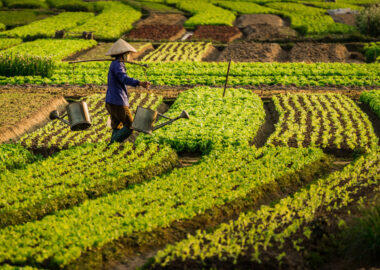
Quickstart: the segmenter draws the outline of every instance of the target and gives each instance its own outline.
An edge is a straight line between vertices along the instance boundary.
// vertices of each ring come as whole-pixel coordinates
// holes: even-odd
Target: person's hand
[[[143,82],[139,82],[141,83],[139,85],[147,89],[150,87],[151,83],[147,81]]]

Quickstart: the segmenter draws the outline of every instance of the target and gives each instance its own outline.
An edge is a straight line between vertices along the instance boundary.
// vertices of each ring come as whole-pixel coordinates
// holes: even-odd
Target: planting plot
[[[4,4],[7,8],[23,8],[21,9],[27,8],[25,9],[32,8],[46,8],[47,6],[45,2],[45,0],[2,0]]]
[[[318,180],[307,188],[302,190],[291,196],[285,198],[272,206],[262,206],[259,211],[251,211],[240,215],[238,219],[221,225],[216,231],[209,233],[204,231],[200,231],[175,245],[168,246],[162,251],[158,252],[154,259],[154,264],[149,268],[168,269],[184,268],[193,269],[206,268],[210,267],[227,269],[260,267],[266,269],[309,267],[307,262],[308,254],[328,230],[323,228],[333,223],[337,224],[340,220],[338,214],[360,204],[369,194],[379,192],[379,181],[380,152],[376,150],[360,158],[351,165],[347,166],[342,172],[336,172],[327,178]]]
[[[96,94],[84,99],[88,105],[92,123],[92,126],[87,130],[79,132],[72,132],[69,127],[60,121],[51,121],[43,127],[29,134],[25,134],[20,140],[21,144],[26,147],[44,153],[50,154],[58,150],[82,144],[86,142],[92,143],[103,142],[109,142],[112,131],[110,128],[106,127],[107,120],[109,115],[106,110],[104,102],[104,94]],[[130,93],[130,107],[133,114],[138,106],[142,106],[153,109],[157,109],[163,98],[145,93],[142,94]]]
[[[138,27],[146,25],[181,25],[181,27],[186,20],[186,17],[180,14],[166,14],[152,13],[146,19],[138,21],[135,26]]]
[[[194,111],[190,111],[193,121],[182,121],[180,127],[168,126],[155,133],[153,137],[144,136],[137,143],[137,148],[152,144],[146,142],[156,138],[165,139],[178,150],[182,147],[186,149],[213,151],[192,167],[176,169],[169,173],[138,185],[132,186],[125,190],[92,200],[88,200],[80,205],[71,209],[59,211],[38,221],[29,222],[20,226],[10,226],[0,230],[0,262],[37,265],[41,266],[60,267],[93,263],[102,265],[102,261],[92,260],[103,252],[102,248],[112,247],[111,254],[124,246],[134,247],[166,242],[167,235],[183,235],[183,226],[188,224],[197,229],[208,221],[216,221],[226,215],[229,217],[251,205],[257,206],[263,198],[263,194],[289,192],[292,188],[311,180],[313,175],[322,167],[326,167],[328,160],[320,149],[265,148],[258,150],[247,145],[262,123],[264,112],[260,98],[247,90],[230,90],[225,98],[215,99],[215,94],[221,94],[222,89],[199,88],[182,94],[168,112],[169,116],[177,115],[178,111],[194,107]],[[86,145],[81,147],[59,153],[63,162],[76,162],[75,158],[62,158],[68,153],[78,156],[87,163],[93,163],[78,150],[88,150]],[[177,232],[174,225],[178,222],[184,222]],[[51,162],[55,164],[54,160],[50,159],[42,162]],[[99,146],[98,153],[102,152],[103,146]],[[81,169],[86,166],[75,166]],[[98,154],[93,156],[101,159]],[[208,128],[203,131],[202,126]],[[205,135],[200,137],[200,132]],[[205,137],[204,141],[198,140]],[[12,245],[7,244],[12,240]]]
[[[350,34],[358,31],[356,28],[352,26],[344,24],[336,23],[334,21],[331,17],[325,14],[326,10],[320,8],[312,7],[297,3],[269,3],[265,5],[278,11],[277,15],[278,13],[290,19],[291,23],[291,27],[297,30],[302,34],[311,35],[342,34]]]
[[[277,41],[290,40],[297,39],[298,33],[293,29],[287,26],[273,26],[269,24],[254,24],[246,27],[242,30],[245,35],[247,40],[252,41]]]
[[[0,32],[0,36],[14,37],[27,38],[45,38],[54,37],[56,31],[61,30],[67,30],[72,28],[88,20],[95,15],[93,13],[77,12],[64,12],[64,13],[41,20],[30,23],[30,24],[15,28],[11,30]]]
[[[360,97],[360,101],[366,103],[379,118],[380,118],[380,90],[374,90],[367,92],[363,92]]]
[[[185,61],[201,61],[213,48],[212,43],[194,42],[189,43],[181,42],[170,42],[161,45],[155,50],[145,56],[141,61],[152,62],[162,62]]]
[[[85,2],[81,0],[46,0],[46,1],[50,7],[56,9],[60,9],[68,11],[93,11],[95,6],[91,3]]]
[[[82,50],[88,49],[96,45],[98,43],[94,40],[76,40],[44,39],[41,39],[30,42],[26,42],[16,46],[2,52],[6,55],[11,55],[30,56],[46,58],[50,58],[54,60],[62,60]]]
[[[163,5],[164,1],[159,1],[162,3],[151,1],[143,1],[127,0],[123,0],[121,1],[133,7],[138,9],[142,9],[147,11],[152,14],[151,15],[159,13],[182,13],[181,11],[177,9],[167,5],[164,4]],[[168,15],[170,14],[166,14],[164,15]]]
[[[100,59],[104,58],[107,52],[111,47],[114,43],[99,43],[98,45],[91,49],[82,53],[81,53],[75,57],[71,57],[75,60],[85,60],[96,59]],[[132,52],[129,56],[130,61],[131,60],[136,59],[146,52],[154,49],[151,43],[143,42],[138,43],[136,42],[129,42],[137,51],[136,53]]]
[[[13,139],[15,140],[19,136],[23,134],[29,129],[43,120],[47,117],[50,111],[54,109],[54,105],[59,107],[65,104],[62,98],[55,97],[49,94],[14,92],[9,93],[0,93],[0,143]]]
[[[19,26],[31,23],[31,22],[43,19],[51,15],[51,13],[49,12],[44,11],[28,10],[13,10],[11,11],[0,11],[0,23],[2,23],[8,27],[12,27]]]
[[[177,156],[173,150],[168,147],[152,144],[148,145],[139,144],[136,148],[132,143],[128,142],[123,144],[116,143],[110,146],[105,143],[87,144],[62,151],[50,158],[35,162],[18,170],[6,171],[0,175],[0,221],[0,227],[4,227],[38,219],[48,214],[80,203],[88,199],[92,199],[119,190],[161,174],[177,164]]]
[[[38,160],[37,156],[35,156],[30,152],[21,146],[17,144],[0,144],[0,173],[3,174],[7,171],[12,171],[16,169],[20,169],[25,167],[28,164]]]
[[[379,75],[380,63],[364,64],[329,63],[315,63],[311,64],[301,63],[252,63],[245,62],[241,63],[233,63],[229,80],[229,85],[233,86],[246,85],[271,85],[316,86],[380,86],[380,79]],[[150,81],[155,85],[167,85],[171,86],[190,85],[224,85],[228,63],[198,62],[168,62],[166,63],[150,63],[150,68],[147,69],[147,75]],[[106,84],[107,74],[110,62],[100,62],[96,63],[85,63],[76,65],[74,72],[72,66],[66,63],[59,63],[52,77],[48,78],[41,78],[40,76],[16,77],[12,77],[0,76],[0,84],[23,84],[27,83],[40,84],[63,84],[78,85],[91,84],[102,85]],[[143,68],[137,67],[131,68],[128,65],[128,73],[131,77],[138,78],[145,76]]]
[[[238,38],[242,37],[242,33],[240,31],[237,27],[225,26],[200,25],[202,26],[198,26],[194,33],[194,34],[191,38],[194,40],[211,40],[219,42],[226,43],[231,42]]]
[[[350,55],[345,45],[341,44],[333,44],[303,43],[296,43],[293,47],[290,52],[290,61],[295,62],[348,62]]]
[[[244,28],[248,26],[266,24],[266,25],[270,25],[274,27],[280,27],[285,26],[285,23],[283,19],[279,16],[271,14],[245,14],[243,15],[238,17],[236,21],[236,26],[240,28]]]
[[[191,1],[183,0],[179,0],[181,1],[176,1],[176,5],[179,9],[187,11],[194,15],[188,19],[185,23],[186,27],[194,28],[195,26],[202,25],[225,25],[232,26],[236,18],[233,12],[216,6],[210,3],[201,0]]]
[[[279,121],[276,125],[276,131],[272,134],[268,140],[268,145],[283,145],[291,147],[299,147],[318,146],[328,150],[337,152],[342,151],[361,151],[366,152],[377,145],[378,139],[374,133],[372,125],[368,118],[351,99],[343,95],[334,94],[316,95],[292,94],[294,95],[281,95],[272,97],[279,115]]]
[[[165,40],[172,41],[177,40],[183,36],[186,32],[185,28],[180,25],[169,25],[157,24],[155,25],[143,25],[130,31],[126,37],[127,39],[138,40],[160,41]]]
[[[20,226],[10,226],[0,230],[0,263],[32,264],[41,266],[48,265],[53,268],[63,267],[73,264],[81,269],[81,255],[84,261],[83,265],[102,265],[102,248],[113,247],[107,256],[112,256],[112,252],[116,252],[124,246],[135,247],[154,244],[167,241],[169,235],[175,236],[183,233],[186,222],[193,228],[204,225],[207,220],[218,219],[219,215],[240,211],[249,204],[256,205],[268,191],[274,194],[305,181],[300,176],[305,168],[310,168],[309,175],[322,166],[326,166],[326,158],[320,149],[264,149],[256,151],[249,147],[233,151],[218,152],[207,158],[201,163],[187,168],[175,169],[170,173],[116,193],[96,199],[86,201],[82,205],[66,210],[59,211],[38,221],[29,222]],[[196,217],[202,214],[205,218],[198,225]],[[175,231],[175,223],[183,220],[183,224]]]
[[[222,52],[218,59],[220,61],[228,61],[231,59],[237,62],[281,62],[285,61],[287,57],[287,53],[283,50],[279,44],[273,43],[261,43],[246,42],[242,43],[237,43],[229,44],[227,48]]]
[[[95,38],[101,40],[110,40],[112,41],[119,38],[126,32],[132,29],[132,25],[135,21],[139,20],[142,14],[138,11],[131,7],[126,5],[119,2],[110,2],[104,1],[106,2],[97,2],[102,4],[103,9],[100,14],[96,16],[85,21],[85,23],[79,26],[70,29],[70,32],[78,33],[80,34],[83,32],[93,32]]]
[[[151,136],[140,136],[137,140],[151,140],[160,144],[164,143],[169,144],[177,151],[197,152],[206,153],[215,148],[225,147],[229,145],[237,146],[242,145],[246,145],[254,138],[259,127],[264,123],[265,113],[261,99],[250,91],[243,89],[229,89],[226,94],[225,98],[222,97],[223,92],[221,88],[198,87],[181,93],[175,102],[171,107],[167,114],[170,117],[177,117],[184,109],[188,112],[191,120],[179,122],[172,126],[166,126],[157,131]]]
[[[0,50],[3,50],[8,48],[22,43],[22,40],[17,38],[0,38]]]
[[[215,1],[216,4],[224,8],[236,11],[240,14],[266,14],[271,13],[275,14],[276,10],[257,4],[244,1]]]

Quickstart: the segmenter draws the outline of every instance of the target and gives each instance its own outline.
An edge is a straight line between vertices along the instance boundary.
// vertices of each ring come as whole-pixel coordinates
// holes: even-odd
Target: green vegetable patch
[[[179,169],[175,169],[170,173],[141,184],[131,186],[125,190],[99,198],[85,201],[79,206],[66,210],[59,211],[38,221],[29,222],[22,225],[5,227],[0,232],[0,263],[6,263],[57,268],[71,265],[96,267],[103,263],[101,254],[113,254],[119,249],[152,246],[183,238],[188,228],[201,228],[232,216],[246,208],[256,206],[268,196],[272,198],[291,191],[295,187],[312,180],[321,167],[328,167],[328,160],[320,149],[263,148],[257,151],[250,147],[234,148],[230,147],[220,151],[215,151],[195,166]],[[42,182],[44,186],[54,179],[54,176]],[[64,186],[70,185],[71,178],[66,177]],[[64,174],[68,166],[61,166]],[[84,154],[76,153],[80,157],[84,158]],[[92,163],[87,157],[85,163]],[[55,170],[50,170],[51,173],[56,174]],[[76,162],[71,157],[70,162]],[[83,181],[89,178],[81,177]],[[39,174],[40,170],[33,173]],[[16,186],[14,181],[11,186]],[[78,167],[85,165],[80,163]],[[91,173],[87,169],[85,173]],[[7,192],[13,194],[17,192]]]
[[[250,141],[254,138],[259,127],[264,123],[265,113],[261,99],[255,94],[248,90],[242,89],[228,89],[224,98],[223,96],[223,89],[219,88],[199,87],[181,93],[166,115],[170,117],[176,117],[185,109],[190,115],[190,120],[181,120],[172,125],[164,127],[154,132],[152,136],[142,136],[137,140],[145,140],[168,144],[177,151],[199,152],[206,153],[215,148],[222,148],[229,145],[236,146],[247,146]]]

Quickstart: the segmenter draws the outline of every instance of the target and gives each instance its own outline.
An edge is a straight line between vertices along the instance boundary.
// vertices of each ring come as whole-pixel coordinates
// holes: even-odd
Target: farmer
[[[148,82],[140,82],[140,81],[127,76],[125,69],[125,65],[122,61],[126,61],[130,52],[137,52],[129,43],[120,38],[110,49],[106,54],[115,58],[111,63],[108,74],[108,86],[106,96],[106,107],[111,119],[111,126],[113,130],[110,143],[117,142],[122,142],[128,138],[132,134],[133,130],[131,128],[133,118],[129,108],[129,100],[126,86],[141,86],[147,89],[151,84]]]

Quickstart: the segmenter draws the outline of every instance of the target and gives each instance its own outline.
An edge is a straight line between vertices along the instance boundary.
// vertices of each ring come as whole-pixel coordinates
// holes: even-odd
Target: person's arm
[[[140,81],[133,78],[127,76],[125,70],[125,69],[118,60],[114,66],[114,72],[121,83],[122,83],[129,86],[133,86],[135,87],[139,85],[140,83]]]

